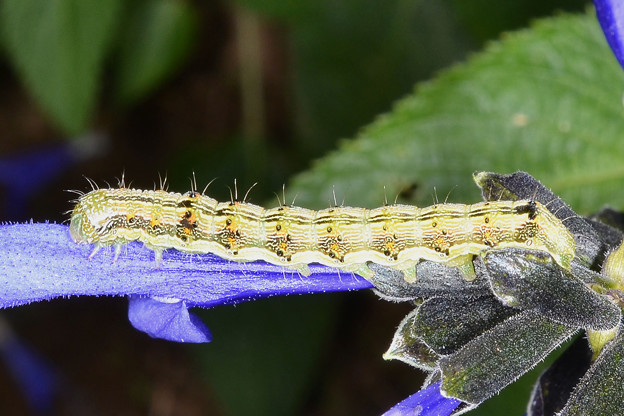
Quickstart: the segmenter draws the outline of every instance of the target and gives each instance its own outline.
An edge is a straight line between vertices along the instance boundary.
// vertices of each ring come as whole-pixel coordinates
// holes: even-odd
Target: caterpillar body
[[[173,248],[187,253],[212,253],[231,261],[248,262],[261,260],[293,269],[304,275],[310,275],[309,263],[318,263],[368,277],[373,273],[365,264],[371,262],[403,271],[406,281],[414,281],[417,263],[421,260],[431,260],[462,268],[468,281],[474,277],[472,258],[483,251],[496,248],[521,247],[547,251],[561,267],[568,269],[576,251],[574,239],[564,224],[541,203],[530,200],[481,202],[472,205],[454,204],[439,204],[424,208],[395,204],[372,209],[345,207],[336,207],[317,211],[286,205],[268,209],[245,202],[220,202],[194,191],[183,194],[163,191],[149,191],[120,188],[116,189],[97,189],[80,197],[71,215],[70,232],[74,242],[96,244],[92,256],[103,246],[114,245],[116,259],[123,244],[138,240],[155,251],[156,261],[160,264],[163,249]]]

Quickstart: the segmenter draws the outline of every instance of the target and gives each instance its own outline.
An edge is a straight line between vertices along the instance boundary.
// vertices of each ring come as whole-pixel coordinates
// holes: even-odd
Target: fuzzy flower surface
[[[210,340],[210,333],[200,320],[187,311],[192,307],[211,307],[224,304],[232,304],[272,296],[341,291],[371,288],[372,284],[358,276],[320,265],[311,265],[312,274],[306,277],[282,267],[261,262],[247,263],[231,262],[212,255],[191,255],[173,250],[165,250],[161,265],[157,267],[153,252],[138,243],[131,243],[123,247],[121,254],[113,264],[113,250],[101,250],[93,258],[88,259],[93,247],[75,244],[71,239],[66,225],[34,223],[30,224],[6,224],[0,226],[0,269],[3,278],[0,284],[0,308],[13,307],[43,300],[74,296],[126,296],[130,297],[129,318],[134,326],[154,337],[183,342],[206,342]]]
[[[620,65],[624,67],[624,3],[619,0],[594,0],[597,17],[607,41]]]
[[[426,416],[446,416],[451,415],[456,408],[462,403],[458,400],[444,397],[440,392],[440,383],[435,383],[412,395],[400,402],[382,415],[385,416],[407,416],[411,415]]]

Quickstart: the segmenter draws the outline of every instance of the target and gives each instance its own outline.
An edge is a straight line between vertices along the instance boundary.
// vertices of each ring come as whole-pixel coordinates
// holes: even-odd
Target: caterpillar
[[[123,244],[138,240],[154,251],[157,264],[161,263],[163,250],[171,248],[190,253],[211,253],[231,261],[248,262],[261,260],[293,269],[305,276],[310,274],[309,263],[319,263],[370,278],[373,274],[366,264],[371,262],[402,271],[407,282],[416,280],[416,264],[423,259],[461,268],[467,281],[475,278],[472,258],[486,250],[511,247],[524,247],[548,252],[560,266],[569,269],[575,252],[575,240],[562,222],[543,205],[533,200],[489,201],[469,205],[444,203],[422,208],[408,205],[392,204],[373,209],[346,207],[335,207],[317,211],[293,206],[283,205],[268,209],[241,201],[221,202],[194,191],[183,194],[160,190],[152,191],[122,188],[97,189],[81,196],[71,214],[70,233],[75,243],[95,244],[91,257],[103,246],[115,246],[115,261]]]

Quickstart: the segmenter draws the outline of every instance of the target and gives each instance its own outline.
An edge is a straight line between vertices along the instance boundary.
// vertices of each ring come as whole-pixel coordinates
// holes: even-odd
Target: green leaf
[[[26,86],[55,123],[67,134],[76,134],[86,129],[93,114],[103,61],[116,28],[115,23],[121,2],[117,0],[4,0],[0,5],[0,23],[4,31],[4,41],[9,57]]]
[[[141,1],[131,11],[120,36],[120,48],[115,67],[117,77],[116,94],[118,102],[128,105],[144,96],[156,87],[176,70],[186,59],[191,51],[198,23],[196,15],[191,6],[184,2],[171,0]]]
[[[430,205],[435,186],[442,200],[452,190],[451,201],[474,201],[480,199],[477,187],[472,183],[471,174],[476,170],[507,172],[518,170],[528,171],[561,196],[578,212],[586,213],[608,202],[616,206],[624,204],[624,193],[620,192],[624,174],[624,149],[621,145],[621,133],[624,129],[621,92],[624,85],[624,75],[609,50],[593,13],[582,15],[566,15],[540,21],[532,29],[510,34],[467,62],[443,73],[433,81],[420,85],[414,94],[401,100],[392,111],[365,128],[357,139],[343,142],[340,149],[320,160],[308,171],[295,178],[289,191],[298,194],[297,203],[303,206],[316,207],[333,203],[332,188],[339,204],[343,199],[348,205],[377,206],[384,202],[384,188],[389,201],[400,195],[400,201]]]

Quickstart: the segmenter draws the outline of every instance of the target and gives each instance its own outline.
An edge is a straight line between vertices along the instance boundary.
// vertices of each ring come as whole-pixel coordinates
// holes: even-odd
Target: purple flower
[[[624,3],[620,0],[594,0],[597,16],[606,38],[620,65],[624,67]]]
[[[442,396],[440,389],[440,382],[430,385],[400,402],[382,415],[385,416],[447,416],[452,414],[454,410],[463,403],[459,400]]]
[[[76,244],[71,240],[67,226],[54,224],[17,224],[0,226],[0,274],[4,277],[0,283],[0,307],[5,308],[56,297],[113,295],[130,297],[129,319],[134,326],[154,337],[183,342],[208,342],[211,338],[209,331],[199,319],[187,311],[191,307],[211,307],[223,304],[232,304],[271,296],[323,292],[341,291],[371,288],[372,284],[360,277],[325,266],[311,265],[312,274],[306,277],[282,267],[261,262],[247,263],[231,262],[212,255],[192,255],[172,250],[165,250],[161,266],[157,268],[152,251],[137,242],[124,246],[118,261],[113,263],[113,250],[102,250],[91,259],[87,259],[93,247]]]

